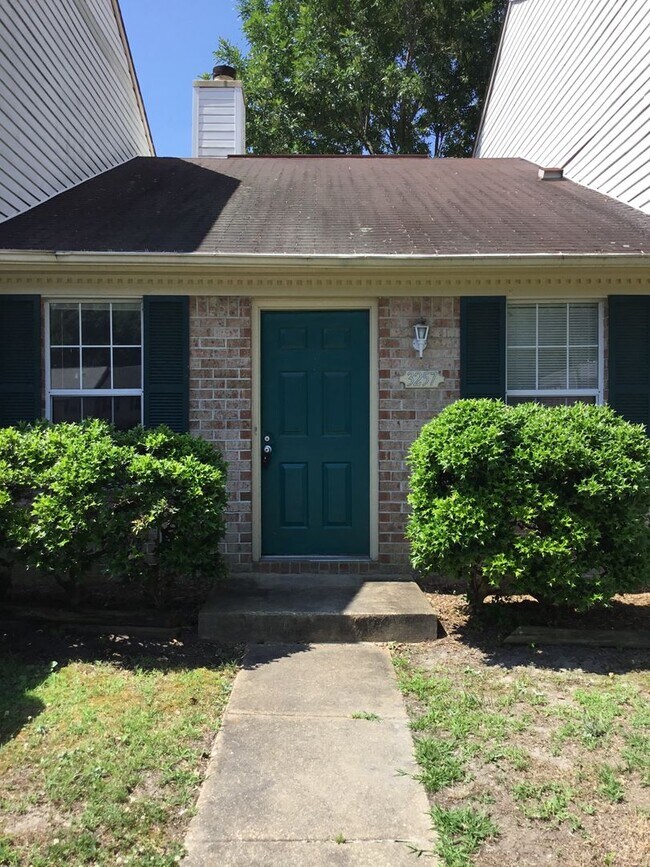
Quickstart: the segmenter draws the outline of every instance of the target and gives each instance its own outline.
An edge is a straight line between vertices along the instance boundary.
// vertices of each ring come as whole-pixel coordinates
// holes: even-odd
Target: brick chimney
[[[232,67],[224,65],[214,66],[212,80],[197,80],[193,82],[193,112],[192,157],[226,157],[231,154],[244,154],[246,149],[245,138],[245,107],[241,81],[236,80],[236,70]]]

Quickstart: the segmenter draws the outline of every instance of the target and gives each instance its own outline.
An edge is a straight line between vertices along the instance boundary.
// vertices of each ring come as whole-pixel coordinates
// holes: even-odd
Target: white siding
[[[193,157],[225,157],[231,154],[245,154],[245,109],[241,82],[217,80],[219,81],[194,81],[193,123]]]
[[[151,155],[153,151],[130,59],[118,22],[119,10],[112,0],[0,0],[0,220],[9,218],[80,182],[139,155]]]
[[[484,114],[475,155],[482,157],[520,157],[546,167],[562,166],[567,178],[650,213],[650,2],[646,0],[573,0],[513,0],[509,7],[501,48]]]

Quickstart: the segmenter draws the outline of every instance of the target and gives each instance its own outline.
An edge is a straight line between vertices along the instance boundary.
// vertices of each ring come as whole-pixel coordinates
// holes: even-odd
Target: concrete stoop
[[[369,579],[365,576],[343,575],[256,575],[233,578],[226,586],[217,589],[199,613],[198,631],[201,639],[219,642],[286,642],[290,643],[367,642],[415,642],[435,639],[437,634],[437,620],[425,596],[415,582],[401,580],[393,581]]]

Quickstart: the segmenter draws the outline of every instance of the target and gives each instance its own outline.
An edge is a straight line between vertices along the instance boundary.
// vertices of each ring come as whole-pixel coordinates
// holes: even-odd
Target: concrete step
[[[219,642],[283,642],[290,643],[420,641],[435,639],[437,633],[437,620],[424,594],[414,581],[368,580],[360,576],[251,576],[241,579],[234,578],[225,587],[217,589],[199,613],[199,638]]]

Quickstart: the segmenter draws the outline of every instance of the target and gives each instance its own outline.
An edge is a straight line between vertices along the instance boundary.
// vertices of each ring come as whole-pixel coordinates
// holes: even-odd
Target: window
[[[92,417],[104,419],[125,430],[142,422],[142,311],[140,302],[109,302],[53,302],[49,304],[47,360],[47,416],[54,422],[73,422]]]
[[[602,403],[602,348],[600,320],[600,305],[596,302],[575,302],[567,303],[549,302],[545,303],[511,303],[507,309],[507,368],[506,377],[507,403],[512,404],[533,400],[548,405],[561,405],[577,402]]]

